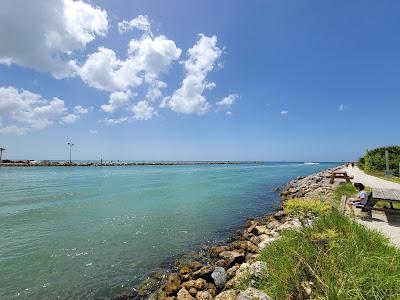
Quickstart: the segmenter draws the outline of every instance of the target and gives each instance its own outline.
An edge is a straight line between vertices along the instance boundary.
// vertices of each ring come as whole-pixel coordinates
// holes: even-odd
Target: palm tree
[[[6,149],[2,147],[0,147],[0,164],[2,161],[2,157],[3,151],[7,150]]]

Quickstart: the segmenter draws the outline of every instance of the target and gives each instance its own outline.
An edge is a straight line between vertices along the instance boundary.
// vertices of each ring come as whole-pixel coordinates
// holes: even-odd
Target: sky
[[[0,146],[6,148],[3,159],[69,159],[68,142],[74,143],[73,160],[230,160],[299,161],[352,161],[362,155],[366,149],[399,143],[400,133],[400,1],[296,0],[276,1],[262,0],[214,1],[172,0],[168,1],[142,0],[93,0],[89,1],[55,0],[30,1],[26,0],[3,0],[0,4]]]

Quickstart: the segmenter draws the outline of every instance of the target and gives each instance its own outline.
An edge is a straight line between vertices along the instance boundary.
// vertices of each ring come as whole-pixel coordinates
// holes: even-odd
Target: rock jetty
[[[280,237],[282,230],[293,229],[297,230],[303,226],[299,219],[285,215],[282,209],[278,209],[275,213],[271,213],[257,219],[248,220],[244,228],[234,233],[226,244],[212,246],[196,254],[188,254],[176,262],[173,272],[159,276],[156,281],[148,279],[135,287],[130,291],[117,296],[113,300],[140,299],[165,300],[209,300],[213,299],[220,300],[246,300],[250,299],[263,300],[271,300],[270,296],[252,286],[255,279],[259,278],[269,271],[265,263],[256,260],[260,252]],[[334,169],[330,169],[305,177],[299,177],[287,183],[281,190],[280,195],[282,201],[293,198],[303,198],[325,193],[331,193],[333,189],[327,177]],[[251,284],[239,292],[238,287],[244,279]],[[153,282],[153,286],[146,285],[149,281]],[[308,220],[308,225],[313,220]]]
[[[45,160],[41,161],[33,160],[4,160],[0,163],[0,167],[78,167],[95,167],[118,166],[164,166],[207,165],[227,165],[250,164],[261,164],[264,162],[256,161],[185,161],[181,162],[177,161],[139,161],[135,162],[111,161],[96,161],[80,162],[58,161],[53,161]]]

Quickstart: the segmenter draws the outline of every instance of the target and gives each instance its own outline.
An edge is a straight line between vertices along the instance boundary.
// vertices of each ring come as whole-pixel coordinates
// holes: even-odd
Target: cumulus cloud
[[[79,74],[86,84],[97,89],[111,92],[124,90],[141,86],[143,82],[149,83],[152,87],[152,83],[156,81],[159,75],[167,70],[171,63],[179,58],[181,54],[181,50],[177,48],[174,41],[168,39],[164,36],[159,36],[154,38],[149,36],[142,36],[142,39],[134,39],[130,41],[128,51],[128,56],[125,61],[118,59],[114,51],[103,47],[99,47],[97,52],[90,54],[85,62],[79,70]]]
[[[279,112],[281,113],[279,114],[284,115],[286,115],[290,112],[287,110],[283,110]]]
[[[96,130],[91,129],[90,131],[89,129],[89,133],[93,135],[98,133],[98,131]]]
[[[236,94],[231,94],[225,97],[220,101],[216,103],[219,107],[227,109],[231,107],[235,102],[238,98],[239,96]]]
[[[141,100],[143,101],[140,101],[131,108],[131,109],[134,114],[133,118],[137,120],[148,120],[152,118],[156,115],[156,113],[153,107],[150,106],[147,101]]]
[[[74,76],[78,67],[72,55],[74,51],[81,50],[97,36],[102,36],[106,35],[108,28],[107,12],[82,1],[66,0],[43,0],[39,1],[5,0],[0,3],[0,64],[15,64],[51,73],[54,77],[59,78]]]
[[[120,33],[122,33],[135,29],[141,30],[150,33],[151,31],[151,26],[147,15],[140,15],[139,16],[129,21],[123,20],[124,21],[118,23],[118,29]]]
[[[2,122],[0,128],[0,133],[10,133],[23,134],[32,131],[46,128],[57,121],[68,123],[71,123],[79,119],[79,115],[68,114],[63,100],[55,97],[50,100],[46,100],[39,95],[26,90],[19,90],[14,87],[0,87],[0,118]]]
[[[207,112],[211,106],[203,95],[204,90],[212,88],[216,85],[215,84],[207,82],[206,79],[207,74],[214,69],[214,66],[217,60],[222,54],[222,50],[217,47],[217,37],[215,36],[208,37],[200,33],[197,43],[193,47],[188,50],[189,59],[184,62],[184,66],[186,71],[186,76],[184,79],[180,88],[174,92],[167,105],[174,111],[181,113],[190,114],[192,113],[203,114]]]
[[[130,96],[131,98],[132,94],[130,90],[126,90],[128,91],[117,92],[113,92],[110,96],[109,103],[104,105],[101,105],[101,109],[105,112],[111,113],[117,110],[125,105],[129,104]]]

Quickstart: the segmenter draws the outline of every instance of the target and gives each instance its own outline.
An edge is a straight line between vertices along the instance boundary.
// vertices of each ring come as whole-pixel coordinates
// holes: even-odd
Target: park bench
[[[326,176],[329,178],[330,178],[330,184],[333,184],[335,179],[345,179],[347,183],[348,182],[352,182],[350,180],[354,178],[353,176],[349,176],[346,171],[335,171],[330,174]]]

